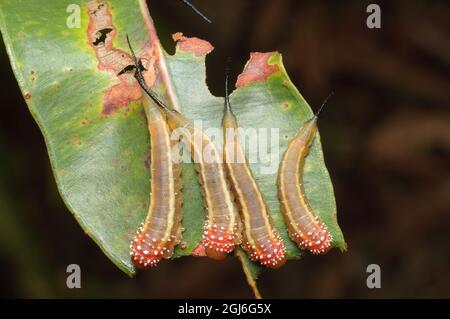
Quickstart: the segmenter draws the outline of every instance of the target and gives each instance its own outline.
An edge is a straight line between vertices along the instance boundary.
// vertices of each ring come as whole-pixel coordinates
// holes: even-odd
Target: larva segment
[[[305,158],[308,155],[310,147],[317,131],[317,116],[314,116],[312,119],[306,122],[289,144],[281,162],[278,179],[279,187],[279,196],[281,204],[281,210],[291,238],[297,243],[300,248],[308,250],[315,254],[323,254],[329,251],[331,248],[332,237],[326,226],[313,211],[304,191],[303,173]]]
[[[234,250],[235,246],[241,242],[241,225],[236,206],[226,176],[224,167],[220,160],[218,152],[214,144],[207,135],[181,114],[177,112],[169,112],[167,115],[169,125],[172,130],[179,128],[183,129],[183,140],[189,149],[197,170],[204,200],[204,204],[207,214],[202,240],[202,244],[205,248],[206,255],[210,258],[218,260],[224,259],[228,253]]]
[[[224,156],[228,174],[232,183],[232,188],[236,196],[240,213],[243,223],[243,242],[242,246],[248,253],[251,260],[259,262],[263,265],[272,268],[280,268],[286,261],[286,251],[281,238],[272,225],[269,216],[267,206],[256,182],[253,177],[239,142],[237,129],[238,125],[237,120],[231,109],[226,91],[226,98],[224,115],[222,124],[224,132]]]
[[[136,236],[130,245],[132,260],[135,266],[141,269],[146,269],[154,266],[163,258],[167,259],[172,256],[175,245],[180,242],[182,229],[181,223],[182,217],[182,198],[179,166],[174,164],[172,152],[172,144],[170,138],[170,131],[163,115],[153,104],[146,95],[144,98],[144,107],[146,112],[151,144],[151,190],[152,194],[148,214],[144,222],[139,229]]]

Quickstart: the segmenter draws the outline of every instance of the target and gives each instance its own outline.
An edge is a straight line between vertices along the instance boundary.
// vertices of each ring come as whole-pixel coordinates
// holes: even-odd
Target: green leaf
[[[135,270],[129,257],[129,244],[138,226],[146,216],[149,199],[149,140],[145,116],[138,97],[134,96],[120,106],[108,97],[113,86],[121,83],[116,70],[101,68],[93,46],[88,41],[89,14],[86,8],[87,0],[81,3],[81,28],[68,28],[67,19],[73,13],[66,10],[73,1],[2,0],[0,4],[0,26],[14,72],[27,103],[44,136],[58,188],[64,201],[83,229],[121,270],[130,275],[134,274]],[[108,5],[114,27],[112,46],[128,54],[125,35],[129,35],[137,54],[148,53],[159,58],[156,66],[158,75],[154,89],[166,102],[179,109],[191,119],[201,121],[204,129],[216,128],[220,131],[224,98],[212,96],[205,82],[205,55],[211,48],[206,41],[178,36],[179,41],[175,55],[169,56],[161,48],[144,0],[109,0]],[[270,174],[261,170],[266,164],[259,162],[250,164],[267,201],[273,221],[283,237],[289,259],[300,257],[301,253],[288,237],[279,208],[276,183],[278,162],[290,139],[304,122],[312,116],[311,109],[288,78],[279,53],[254,54],[230,99],[242,128],[271,128],[278,131],[279,157],[273,149],[269,155],[275,168]],[[333,246],[345,249],[346,245],[336,219],[336,209],[332,185],[324,161],[319,138],[316,138],[306,162],[305,170],[306,192],[313,207],[328,226],[334,238]],[[184,218],[183,248],[176,248],[175,257],[190,255],[201,240],[204,213],[198,181],[192,163],[183,163]],[[238,252],[248,275],[256,279],[259,268],[243,258],[243,252]],[[133,89],[116,91],[120,99]],[[155,50],[149,51],[150,43]]]

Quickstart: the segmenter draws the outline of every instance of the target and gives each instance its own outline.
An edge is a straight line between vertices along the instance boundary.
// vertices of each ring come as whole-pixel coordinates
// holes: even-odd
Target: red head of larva
[[[268,240],[267,244],[263,244],[259,246],[250,246],[244,247],[250,254],[250,258],[254,261],[259,261],[263,265],[273,269],[280,268],[286,261],[286,250],[280,237],[277,233],[272,240]]]
[[[158,262],[162,259],[162,255],[157,255],[153,253],[151,255],[149,250],[142,250],[144,249],[139,250],[140,245],[133,245],[132,250],[132,260],[134,265],[138,268],[142,270],[145,270],[151,267],[152,267],[156,266]]]
[[[130,245],[131,252],[130,253],[134,265],[138,268],[144,270],[156,266],[159,261],[163,258],[166,248],[159,242],[155,239],[149,238],[147,233],[143,232],[142,227],[139,230],[137,235]]]
[[[210,258],[218,260],[221,260],[225,258],[229,252],[233,251],[235,246],[236,238],[235,230],[228,230],[223,227],[213,224],[215,225],[205,225],[203,237],[203,245],[205,248],[206,255]]]
[[[313,233],[309,232],[306,237],[301,244],[301,249],[306,249],[315,254],[324,254],[328,252],[331,248],[331,244],[333,239],[327,228],[325,224],[320,224],[318,223],[317,227]]]

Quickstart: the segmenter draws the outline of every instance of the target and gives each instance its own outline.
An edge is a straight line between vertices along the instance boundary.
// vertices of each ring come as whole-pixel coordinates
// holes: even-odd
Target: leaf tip
[[[270,62],[272,57],[281,55],[276,51],[270,52],[253,52],[250,54],[250,58],[247,62],[242,73],[238,77],[236,84],[236,87],[243,87],[251,84],[258,81],[265,81],[271,75],[276,72],[280,70],[279,64]]]
[[[204,56],[211,52],[214,48],[211,43],[205,40],[200,39],[196,37],[188,37],[184,36],[182,32],[177,32],[171,35],[176,44],[177,50],[185,51],[194,53],[195,56],[200,57]]]

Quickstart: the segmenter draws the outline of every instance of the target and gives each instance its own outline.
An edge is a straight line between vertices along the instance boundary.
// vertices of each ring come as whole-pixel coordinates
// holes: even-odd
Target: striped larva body
[[[306,157],[317,132],[317,124],[318,116],[323,106],[322,106],[317,114],[311,119],[306,122],[290,142],[283,156],[280,166],[278,180],[280,204],[282,213],[291,239],[297,243],[300,248],[308,250],[315,254],[323,254],[329,251],[331,248],[332,237],[325,225],[314,212],[306,196],[304,187],[303,172]]]
[[[166,112],[169,125],[172,129],[184,129],[183,139],[189,148],[195,164],[202,190],[207,216],[204,228],[203,241],[203,246],[208,257],[219,260],[225,258],[228,253],[234,250],[235,245],[239,244],[241,240],[241,225],[236,205],[227,180],[224,166],[221,162],[218,152],[214,144],[206,134],[180,113],[169,110]],[[208,148],[208,154],[203,153]]]
[[[180,242],[182,229],[181,223],[182,217],[182,197],[179,165],[175,164],[172,158],[172,150],[170,138],[170,131],[164,116],[148,97],[144,94],[143,101],[143,105],[146,113],[151,145],[151,192],[152,192],[148,214],[144,222],[139,229],[136,236],[130,245],[132,260],[136,267],[144,269],[154,266],[163,258],[168,258],[172,257],[174,246]]]
[[[237,209],[226,177],[226,173],[215,145],[203,131],[195,126],[190,120],[176,110],[168,108],[155,94],[146,84],[142,74],[142,68],[139,61],[136,58],[128,41],[135,63],[135,76],[142,88],[155,103],[159,109],[165,116],[168,125],[171,130],[179,129],[183,131],[183,141],[189,147],[191,155],[194,160],[198,173],[206,208],[207,216],[204,228],[203,239],[202,243],[205,249],[206,255],[211,258],[220,260],[226,257],[228,253],[234,250],[235,246],[240,243],[241,238],[240,231],[241,227]],[[207,148],[208,155],[205,159],[204,152]]]
[[[286,251],[281,238],[272,225],[270,219],[267,206],[256,182],[252,175],[250,168],[246,160],[244,152],[239,142],[238,133],[238,125],[236,117],[232,111],[228,96],[227,77],[226,84],[224,116],[222,122],[224,138],[224,147],[223,152],[228,174],[231,181],[232,188],[236,197],[243,226],[243,242],[242,247],[246,250],[249,255],[251,260],[259,262],[263,265],[272,268],[280,268],[286,261]]]

